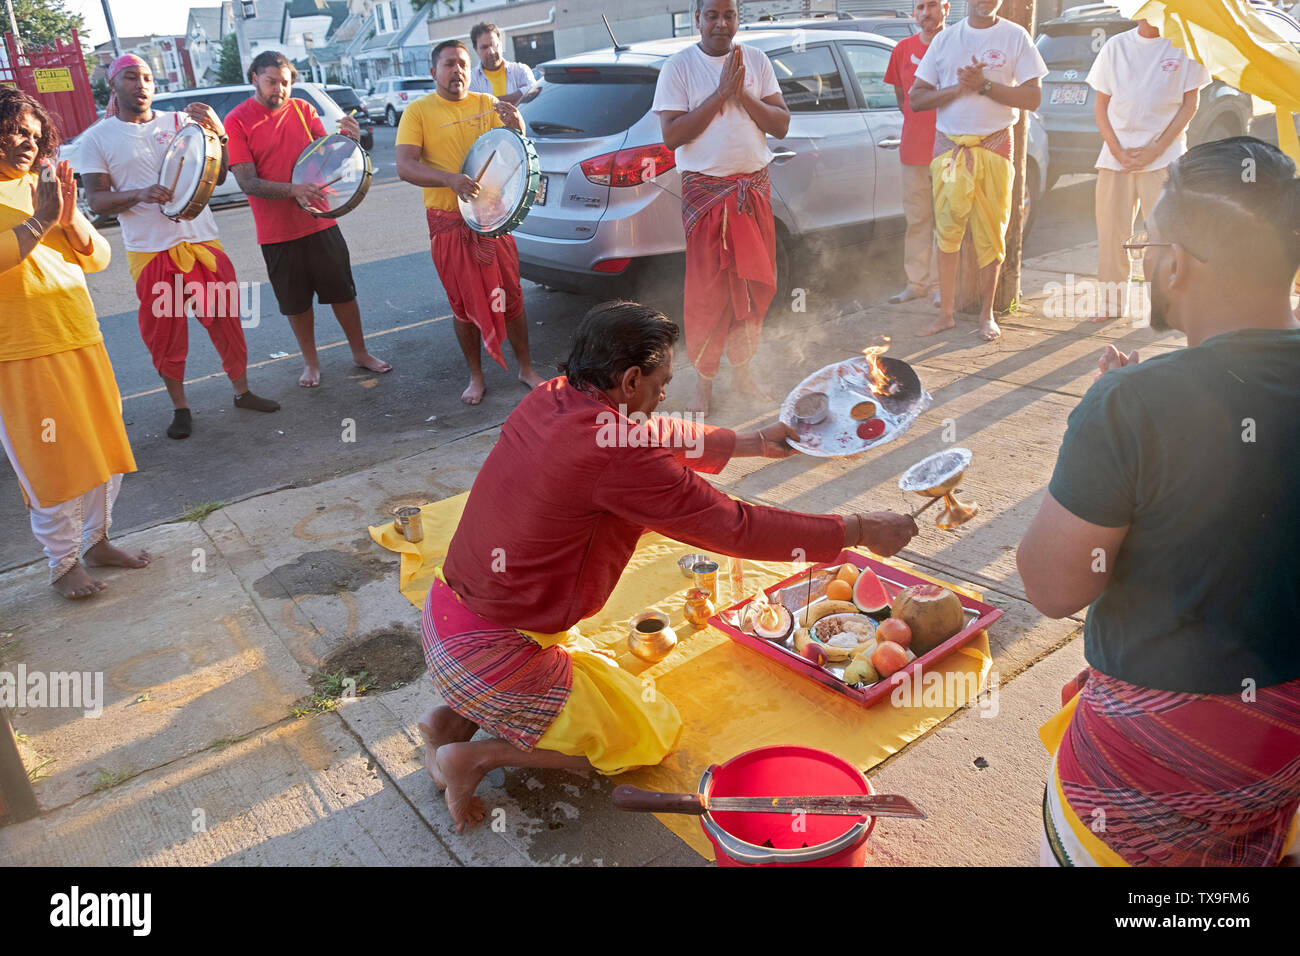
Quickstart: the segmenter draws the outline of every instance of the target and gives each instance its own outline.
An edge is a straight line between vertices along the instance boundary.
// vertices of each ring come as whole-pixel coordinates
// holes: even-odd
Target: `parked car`
[[[431,75],[421,76],[394,76],[381,78],[371,87],[363,100],[364,107],[372,117],[381,117],[388,126],[396,126],[407,105],[435,88],[435,83]]]
[[[373,134],[374,124],[368,113],[354,89],[348,86],[331,84],[325,86],[326,92],[346,115],[353,115],[357,120],[361,128],[360,143],[365,150],[369,151],[373,149]]]
[[[514,233],[523,277],[558,289],[626,294],[668,269],[680,270],[685,246],[680,199],[680,178],[672,152],[663,144],[659,119],[650,111],[659,71],[669,56],[694,42],[691,38],[641,42],[617,51],[609,48],[541,64],[541,84],[519,104],[540,160],[542,177],[537,200]],[[892,87],[882,80],[895,41],[873,34],[821,31],[794,49],[790,29],[738,32],[736,41],[759,48],[770,57],[792,118],[786,137],[767,140],[775,157],[770,167],[779,283],[788,280],[791,253],[811,238],[822,246],[845,246],[876,238],[903,235],[906,223],[902,207],[902,175],[898,154],[903,120]],[[1046,138],[1031,113],[1026,213],[1031,216],[1042,190],[1046,168]],[[653,182],[644,178],[648,169],[655,170]]]
[[[1124,17],[1116,6],[1098,3],[1067,10],[1062,16],[1042,23],[1036,45],[1050,71],[1043,81],[1043,101],[1039,111],[1048,132],[1050,157],[1049,184],[1064,174],[1094,171],[1103,140],[1094,117],[1095,93],[1085,79],[1106,39],[1137,27],[1137,23]],[[1277,143],[1275,115],[1270,105],[1216,79],[1201,92],[1200,106],[1187,131],[1189,146],[1247,133]],[[1278,9],[1257,4],[1254,11],[1268,22],[1280,36],[1300,48],[1300,24]]]
[[[838,17],[829,17],[763,20],[741,25],[740,30],[767,30],[774,29],[807,30],[831,30],[870,33],[887,37],[897,42],[919,32],[920,28],[910,16],[900,15],[893,16],[883,15],[856,17],[842,14]]]

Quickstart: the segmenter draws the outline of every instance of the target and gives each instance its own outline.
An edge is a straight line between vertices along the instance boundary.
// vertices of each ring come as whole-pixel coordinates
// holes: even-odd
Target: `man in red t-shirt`
[[[896,304],[923,297],[934,291],[934,305],[938,306],[938,281],[933,214],[933,199],[930,166],[933,155],[937,114],[933,111],[913,113],[908,96],[918,67],[932,39],[944,28],[950,5],[940,0],[917,0],[912,15],[922,31],[899,42],[893,50],[883,81],[894,86],[898,105],[903,114],[903,126],[900,153],[903,175],[903,203],[907,224],[905,240],[905,270],[908,286],[888,300]]]
[[[291,183],[292,171],[299,155],[311,142],[328,134],[314,108],[304,100],[291,98],[292,83],[297,81],[297,71],[283,53],[266,50],[254,59],[248,74],[255,95],[230,112],[225,121],[231,170],[248,197],[269,278],[281,312],[288,317],[304,359],[304,370],[298,384],[307,388],[319,386],[320,370],[314,335],[313,297],[332,307],[359,367],[379,373],[391,371],[392,365],[369,354],[366,350],[347,246],[335,220],[315,217],[306,210],[310,204],[327,202],[321,187],[311,183]],[[357,140],[360,125],[350,116],[342,119],[340,132]]]

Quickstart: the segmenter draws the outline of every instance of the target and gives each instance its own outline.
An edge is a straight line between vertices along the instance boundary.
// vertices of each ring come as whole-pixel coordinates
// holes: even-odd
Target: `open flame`
[[[866,361],[865,377],[868,385],[872,392],[878,395],[891,395],[896,393],[901,386],[899,382],[890,379],[878,362],[878,357],[887,351],[890,346],[889,339],[885,337],[883,345],[869,347],[862,350]]]

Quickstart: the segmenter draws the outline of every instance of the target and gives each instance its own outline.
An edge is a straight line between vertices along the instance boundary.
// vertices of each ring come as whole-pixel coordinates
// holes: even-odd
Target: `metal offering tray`
[[[894,440],[907,430],[932,401],[912,367],[904,361],[886,356],[877,357],[876,361],[885,378],[883,389],[872,389],[867,357],[861,355],[827,366],[808,376],[785,398],[779,420],[799,430],[800,438],[788,440],[791,447],[805,454],[818,457],[850,456]],[[883,431],[873,437],[862,437],[857,431],[867,418],[854,418],[854,410],[867,402],[875,404],[873,417],[883,423]],[[803,397],[824,394],[828,406],[824,416],[803,417],[796,414],[795,406]]]

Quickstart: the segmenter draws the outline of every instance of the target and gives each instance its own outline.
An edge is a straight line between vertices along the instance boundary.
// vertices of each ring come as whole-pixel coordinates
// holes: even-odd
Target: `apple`
[[[881,622],[876,631],[876,637],[879,642],[892,642],[905,648],[910,645],[912,637],[910,626],[902,619],[890,617]]]

